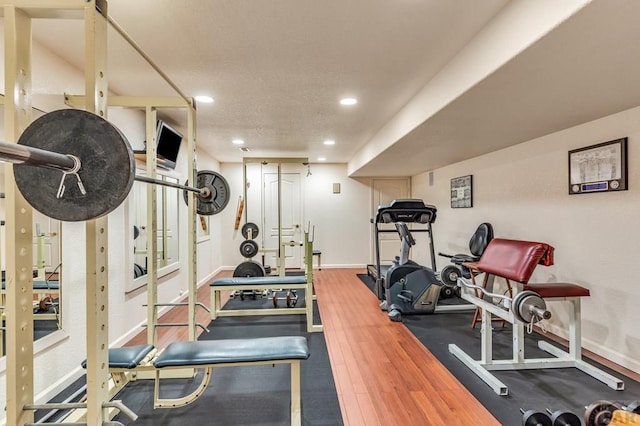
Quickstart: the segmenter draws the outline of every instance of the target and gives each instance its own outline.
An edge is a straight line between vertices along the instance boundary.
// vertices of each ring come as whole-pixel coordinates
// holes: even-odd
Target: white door
[[[394,199],[405,199],[410,197],[410,183],[408,178],[399,178],[395,179],[374,179],[372,184],[373,194],[372,212],[371,217],[375,219],[378,206],[390,204]],[[379,233],[380,247],[380,261],[382,265],[389,264],[393,261],[394,257],[398,255],[400,251],[400,242],[398,234],[394,232],[385,233]],[[395,230],[395,224],[379,224],[377,228],[387,230]],[[375,264],[375,234],[372,234],[373,241],[372,264]]]
[[[300,177],[300,173],[281,173],[281,232],[282,243],[290,243],[283,246],[285,258],[285,268],[302,268],[303,248],[300,244],[303,240],[302,229],[302,211]],[[278,248],[278,173],[264,173],[264,224],[263,228],[267,231],[265,244],[268,248]],[[266,264],[270,265],[275,268],[278,264],[276,259],[277,253],[268,252],[266,256]]]

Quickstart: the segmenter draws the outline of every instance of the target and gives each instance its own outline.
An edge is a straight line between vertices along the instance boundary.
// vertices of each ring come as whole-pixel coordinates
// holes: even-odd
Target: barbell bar
[[[48,113],[33,121],[24,131],[16,144],[0,142],[0,159],[14,164],[14,176],[19,190],[32,207],[46,215],[62,221],[82,221],[98,218],[116,209],[127,197],[135,180],[195,192],[197,212],[202,215],[212,215],[220,212],[228,204],[229,186],[222,176],[212,171],[199,171],[196,180],[199,188],[135,175],[135,159],[129,143],[124,135],[112,124],[98,115],[83,110],[65,109]]]
[[[502,294],[494,293],[487,291],[484,287],[477,285],[468,283],[465,279],[458,278],[458,286],[476,289],[480,291],[487,296],[501,299],[506,302],[506,307],[511,310],[516,320],[525,323],[530,324],[551,318],[551,312],[546,309],[546,301],[536,293],[528,290],[519,292],[512,298]]]

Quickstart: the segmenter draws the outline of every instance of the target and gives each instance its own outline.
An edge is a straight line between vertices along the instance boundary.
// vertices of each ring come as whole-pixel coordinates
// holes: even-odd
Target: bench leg
[[[291,426],[301,426],[301,381],[300,364],[300,360],[293,360],[291,363]]]
[[[212,286],[210,290],[211,292],[211,319],[214,320],[217,318],[217,313],[218,313],[220,309],[221,301],[220,291],[213,287]]]

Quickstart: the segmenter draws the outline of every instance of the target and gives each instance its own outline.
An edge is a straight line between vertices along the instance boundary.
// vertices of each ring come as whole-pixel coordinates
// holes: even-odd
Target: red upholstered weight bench
[[[569,310],[569,353],[544,341],[538,341],[538,348],[552,354],[555,358],[526,359],[524,355],[524,323],[517,320],[513,313],[475,295],[470,289],[463,286],[462,298],[478,306],[482,322],[481,335],[481,359],[476,361],[455,345],[449,345],[449,351],[471,369],[499,395],[508,395],[508,388],[489,371],[506,370],[564,368],[572,367],[577,368],[616,390],[624,390],[624,382],[582,360],[581,349],[581,297],[589,296],[589,290],[578,285],[570,283],[554,283],[532,284],[528,283],[535,268],[539,263],[547,266],[553,264],[553,248],[546,243],[501,239],[494,239],[487,247],[481,259],[473,266],[485,274],[485,285],[489,275],[505,278],[509,286],[511,281],[517,283],[516,296],[510,298],[514,301],[518,293],[526,290],[535,292],[545,301],[553,302],[558,301],[571,303],[573,308]],[[492,352],[492,340],[491,313],[512,323],[513,342],[512,359],[494,360]],[[459,278],[464,285],[466,279]]]

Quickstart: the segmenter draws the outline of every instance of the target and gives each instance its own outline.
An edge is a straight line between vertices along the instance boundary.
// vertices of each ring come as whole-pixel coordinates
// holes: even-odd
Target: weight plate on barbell
[[[513,299],[511,305],[511,309],[517,320],[526,324],[531,323],[533,319],[535,323],[541,319],[535,316],[531,308],[534,307],[541,308],[546,310],[546,302],[538,294],[532,291],[523,291],[516,294]]]
[[[241,233],[245,239],[256,239],[259,234],[259,230],[258,226],[254,223],[250,222],[248,222],[243,225],[241,229]],[[249,232],[251,232],[251,235],[249,235]]]
[[[251,258],[255,256],[258,252],[259,251],[259,247],[257,243],[255,241],[251,240],[246,240],[241,243],[240,248],[240,252],[243,257],[247,258]]]
[[[234,269],[233,277],[261,277],[265,276],[265,272],[263,267],[260,263],[253,261],[249,260],[241,263]]]
[[[63,221],[83,221],[97,218],[109,213],[121,205],[128,195],[133,184],[135,173],[135,161],[132,150],[125,136],[114,126],[106,120],[95,114],[86,111],[74,109],[65,109],[48,113],[32,122],[25,130],[18,140],[19,144],[66,155],[73,155],[80,159],[81,167],[78,173],[87,194],[82,194],[76,176],[66,174],[64,182],[64,193],[61,198],[57,198],[59,187],[63,178],[63,172],[55,169],[25,164],[14,164],[13,168],[16,184],[22,195],[32,207],[47,216]]]
[[[230,189],[226,180],[218,173],[213,171],[206,170],[197,172],[196,183],[194,186],[197,188],[206,188],[210,191],[208,196],[203,196],[196,193],[195,198],[197,203],[196,208],[198,214],[203,215],[214,215],[222,211],[227,205],[229,201]],[[188,204],[188,190],[184,190],[184,199]],[[187,181],[184,186],[190,186]]]

